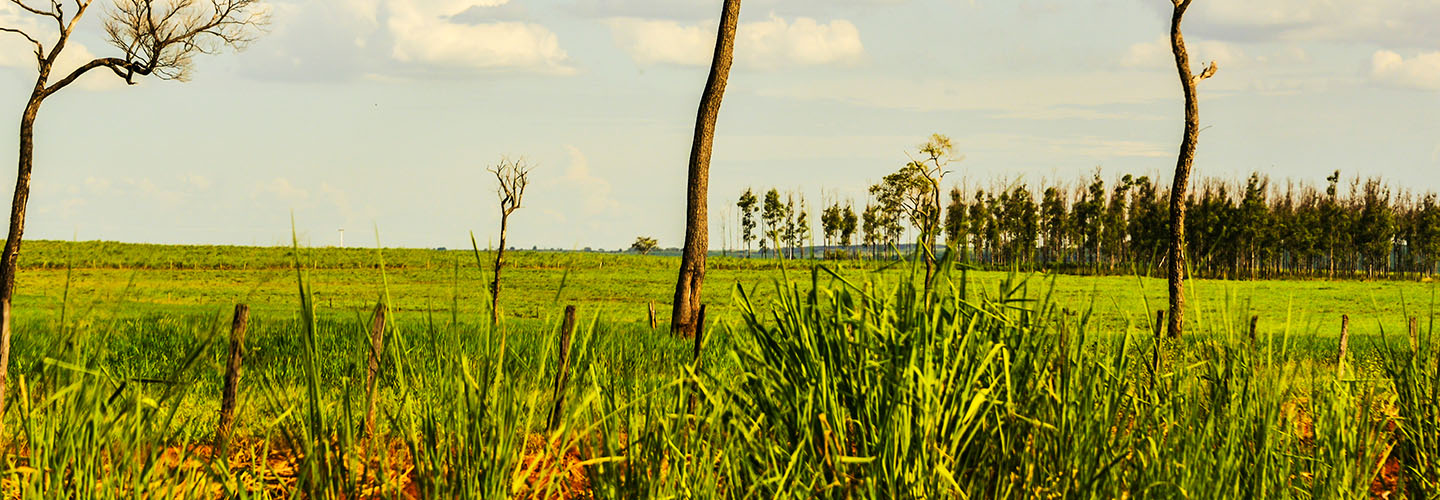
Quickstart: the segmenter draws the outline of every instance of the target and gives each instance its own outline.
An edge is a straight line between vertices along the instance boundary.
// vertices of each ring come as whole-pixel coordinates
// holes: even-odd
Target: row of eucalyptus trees
[[[1343,183],[1337,171],[1323,187],[1292,182],[1277,183],[1258,172],[1239,182],[1210,178],[1200,181],[1184,201],[1189,220],[1185,228],[1184,264],[1192,275],[1217,278],[1252,279],[1288,276],[1341,277],[1396,275],[1432,275],[1440,262],[1440,204],[1435,193],[1415,193],[1393,188],[1380,179],[1354,179]],[[1147,176],[1124,175],[1109,186],[1098,174],[1079,186],[1044,185],[1034,188],[1024,183],[971,191],[951,188],[944,212],[945,242],[972,262],[996,267],[1027,266],[1107,273],[1163,274],[1168,258],[1171,189]],[[894,241],[889,234],[866,235],[866,241]]]

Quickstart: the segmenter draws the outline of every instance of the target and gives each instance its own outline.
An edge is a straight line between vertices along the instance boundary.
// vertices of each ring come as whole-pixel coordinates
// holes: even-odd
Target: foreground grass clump
[[[7,417],[6,493],[32,498],[1295,498],[1436,498],[1439,352],[1425,334],[1371,347],[1380,357],[1378,369],[1349,369],[1342,378],[1312,343],[1283,332],[1251,340],[1232,324],[1203,324],[1185,339],[1155,342],[1147,325],[1114,329],[1062,308],[1052,298],[1054,283],[1015,277],[989,287],[942,275],[939,290],[928,294],[912,279],[859,281],[817,266],[800,282],[782,281],[760,302],[752,288],[734,288],[738,320],[710,325],[698,359],[684,340],[594,315],[579,322],[558,425],[551,427],[558,320],[522,324],[466,322],[458,313],[389,325],[382,367],[379,436],[363,435],[367,319],[320,319],[307,278],[299,275],[301,306],[294,322],[257,323],[258,354],[246,362],[250,395],[242,415],[237,455],[223,461],[209,450],[214,385],[220,321],[194,319],[186,349],[147,362],[169,370],[142,383],[141,369],[107,351],[123,322],[87,322],[57,330],[59,341],[18,345],[14,377],[23,379]],[[158,322],[164,332],[187,328]]]

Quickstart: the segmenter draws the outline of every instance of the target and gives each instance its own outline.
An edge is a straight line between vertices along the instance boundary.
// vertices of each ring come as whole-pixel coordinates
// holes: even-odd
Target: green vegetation
[[[1160,280],[967,271],[943,260],[932,307],[925,306],[918,262],[828,262],[816,267],[759,259],[712,259],[705,347],[697,365],[689,342],[645,324],[646,301],[664,302],[676,259],[602,254],[516,252],[499,327],[489,323],[485,252],[200,247],[34,242],[23,258],[11,378],[16,402],[6,416],[11,442],[4,486],[31,499],[83,495],[94,498],[306,497],[469,498],[558,495],[568,498],[858,497],[1111,498],[1126,496],[1189,497],[1355,498],[1375,487],[1411,498],[1434,498],[1438,451],[1426,425],[1440,412],[1436,360],[1427,320],[1413,346],[1404,329],[1407,316],[1430,318],[1434,285],[1420,283],[1300,281],[1196,282],[1192,335],[1157,346],[1150,321],[1165,295]],[[234,458],[213,459],[207,447],[215,427],[230,307],[237,301],[253,305]],[[380,373],[380,444],[361,436],[370,309],[384,295],[394,307]],[[549,433],[560,310],[577,303],[582,311],[560,427]],[[1336,377],[1338,314],[1354,317],[1347,376]],[[1262,316],[1260,335],[1252,344],[1247,329],[1251,314]]]

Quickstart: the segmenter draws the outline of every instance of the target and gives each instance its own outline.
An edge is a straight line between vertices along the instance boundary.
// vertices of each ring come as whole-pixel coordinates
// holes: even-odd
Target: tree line
[[[1123,175],[1109,183],[1098,172],[1082,183],[1029,185],[1023,182],[972,190],[950,186],[943,210],[936,211],[915,186],[916,179],[903,169],[870,188],[871,199],[858,213],[853,203],[833,203],[820,213],[824,257],[885,256],[888,248],[909,243],[905,235],[921,233],[927,221],[944,228],[932,244],[958,252],[961,260],[994,268],[1022,267],[1067,270],[1075,272],[1163,275],[1170,235],[1170,187],[1148,176]],[[1276,181],[1258,172],[1241,181],[1205,178],[1186,196],[1185,259],[1190,275],[1216,278],[1251,279],[1292,276],[1315,277],[1375,277],[1389,275],[1433,276],[1440,264],[1440,201],[1435,193],[1417,193],[1395,188],[1379,178],[1352,178],[1346,181],[1337,170],[1323,185]],[[803,200],[787,194],[784,204],[777,189],[766,193],[763,208],[748,188],[740,197],[741,238],[748,254],[751,241],[758,240],[762,257],[779,248],[782,257],[804,256],[809,219]]]

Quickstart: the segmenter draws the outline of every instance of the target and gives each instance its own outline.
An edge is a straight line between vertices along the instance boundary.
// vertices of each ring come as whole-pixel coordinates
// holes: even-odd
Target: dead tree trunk
[[[673,301],[671,331],[687,336],[695,335],[695,316],[699,307],[708,251],[708,176],[716,123],[733,59],[735,37],[742,0],[725,0],[721,16],[711,68],[699,108],[689,164],[688,179],[685,244]]]
[[[1173,0],[1174,6],[1171,28],[1171,43],[1185,98],[1185,130],[1180,149],[1172,187],[1170,208],[1171,218],[1167,276],[1168,280],[1169,304],[1168,335],[1176,338],[1183,334],[1184,319],[1185,225],[1187,189],[1192,168],[1199,130],[1197,83],[1214,75],[1217,67],[1213,61],[1200,75],[1192,75],[1189,58],[1181,30],[1182,18],[1192,0]]]
[[[503,267],[506,238],[508,226],[508,219],[509,213],[502,210],[499,238],[499,247],[497,248],[493,270],[493,279],[490,289],[492,301],[491,316],[492,324],[498,324],[499,314],[498,307],[501,288],[501,275]]]
[[[496,252],[492,281],[490,288],[492,303],[491,313],[492,325],[499,323],[499,300],[501,289],[501,276],[503,267],[509,216],[522,207],[524,193],[528,185],[528,176],[532,167],[523,158],[513,161],[508,158],[503,158],[499,164],[489,169],[496,177],[498,185],[497,192],[501,217],[499,239],[499,246]]]

